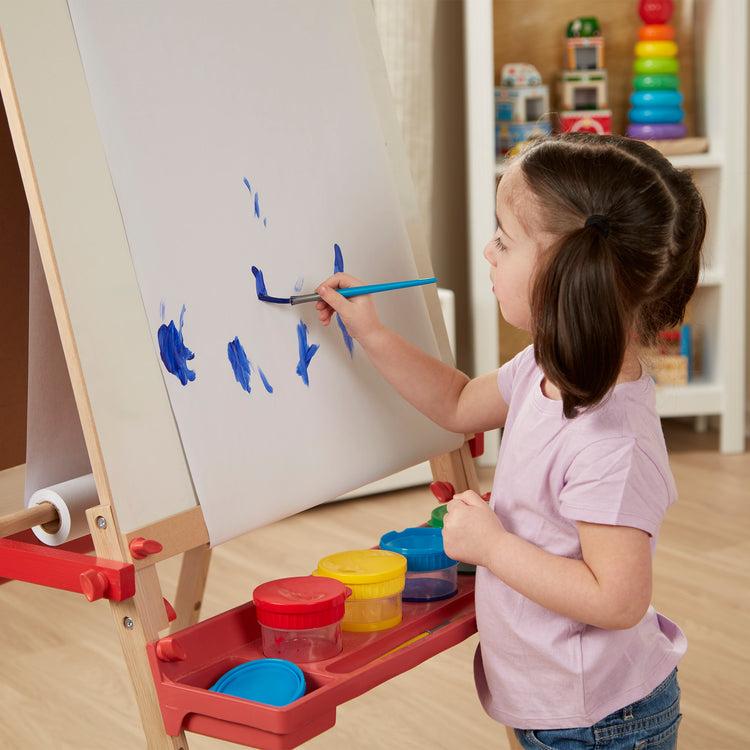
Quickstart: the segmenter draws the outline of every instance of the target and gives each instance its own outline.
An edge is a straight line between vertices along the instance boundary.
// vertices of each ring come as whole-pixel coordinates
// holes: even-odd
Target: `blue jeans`
[[[553,730],[515,730],[516,736],[524,750],[675,750],[677,743],[677,733],[681,718],[679,701],[680,693],[675,669],[670,676],[646,697],[611,714],[590,727]]]

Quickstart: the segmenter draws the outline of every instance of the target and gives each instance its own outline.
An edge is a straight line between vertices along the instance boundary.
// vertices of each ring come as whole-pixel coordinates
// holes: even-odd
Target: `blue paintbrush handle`
[[[344,297],[351,297],[423,285],[437,283],[437,278],[423,278],[418,279],[350,287],[335,290]],[[290,297],[290,304],[292,305],[321,300],[320,294],[315,293],[299,295]]]

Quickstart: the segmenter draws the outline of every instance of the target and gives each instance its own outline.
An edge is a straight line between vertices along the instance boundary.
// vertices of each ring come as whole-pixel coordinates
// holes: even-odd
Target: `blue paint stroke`
[[[259,299],[261,298],[261,295],[268,295],[263,274],[261,270],[254,266],[252,266],[252,272],[255,278],[256,282],[256,292]]]
[[[265,374],[259,366],[257,369],[264,387],[269,394],[273,394],[273,388],[269,382]]]
[[[248,179],[243,177],[243,182],[247,188],[250,194],[253,199],[253,204],[254,214],[256,218],[260,219],[259,200],[259,195],[257,191],[254,193]],[[265,216],[263,219],[263,226],[267,228],[267,219]]]
[[[305,385],[309,387],[308,367],[312,358],[319,348],[318,344],[308,345],[307,338],[308,329],[304,322],[300,321],[297,327],[299,354],[300,358],[296,370],[297,374],[301,377]]]
[[[185,346],[182,333],[184,314],[186,309],[183,304],[180,316],[179,331],[172,320],[168,325],[162,324],[158,331],[158,339],[161,359],[167,370],[178,378],[183,386],[196,379],[196,373],[188,368],[187,362],[195,357],[194,353]]]
[[[338,314],[336,314],[337,322],[342,333],[343,339],[351,357],[353,358],[354,354],[354,343],[353,339],[347,330],[344,323]],[[334,273],[339,273],[344,271],[344,264],[342,252],[340,247],[336,242],[334,245]]]
[[[340,247],[336,242],[334,245],[334,273],[339,273],[344,271],[344,264],[342,252]]]
[[[251,270],[255,277],[256,281],[256,292],[258,300],[268,302],[283,304],[289,304],[290,300],[289,298],[281,298],[270,296],[267,292],[264,279],[262,272],[257,267],[253,266]]]
[[[233,341],[229,342],[227,346],[227,354],[234,373],[235,379],[247,393],[251,392],[250,378],[251,370],[251,366],[244,349],[237,336]]]

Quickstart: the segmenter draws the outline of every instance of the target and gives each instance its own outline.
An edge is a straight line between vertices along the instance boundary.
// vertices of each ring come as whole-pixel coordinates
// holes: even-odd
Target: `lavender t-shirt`
[[[578,559],[582,557],[576,521],[640,528],[651,535],[652,555],[663,516],[677,496],[656,408],[653,381],[644,373],[638,381],[618,385],[603,404],[568,421],[562,414],[562,402],[547,399],[542,392],[543,374],[536,364],[531,346],[501,368],[498,378],[499,391],[509,406],[490,503],[507,530],[552,553]],[[548,729],[589,726],[615,711],[647,695],[670,674],[686,650],[686,639],[677,626],[650,608],[640,623],[631,629],[614,631],[587,625],[550,612],[511,589],[486,569],[477,568],[476,607],[480,644],[474,664],[479,697],[488,714],[506,725],[521,729]]]

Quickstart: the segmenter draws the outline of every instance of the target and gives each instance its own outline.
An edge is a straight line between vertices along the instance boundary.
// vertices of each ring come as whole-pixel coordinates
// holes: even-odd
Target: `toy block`
[[[548,115],[550,110],[549,89],[548,85],[537,85],[533,86],[500,86],[495,88],[495,108],[497,121],[520,123],[526,123],[535,121]]]
[[[612,114],[611,110],[573,110],[573,111],[560,111],[560,120],[561,132],[589,132],[599,134],[612,134],[611,123]]]
[[[505,122],[496,122],[496,152],[498,155],[507,153],[517,144],[537,138],[551,135],[552,131],[551,121],[547,120],[541,120],[534,122],[519,123]]]
[[[599,110],[608,108],[608,83],[606,70],[596,70],[592,71],[561,71],[557,78],[557,91],[559,107],[563,110]]]
[[[595,37],[575,37],[566,39],[567,67],[570,70],[598,70],[604,68],[604,41],[602,37],[597,36]]]

